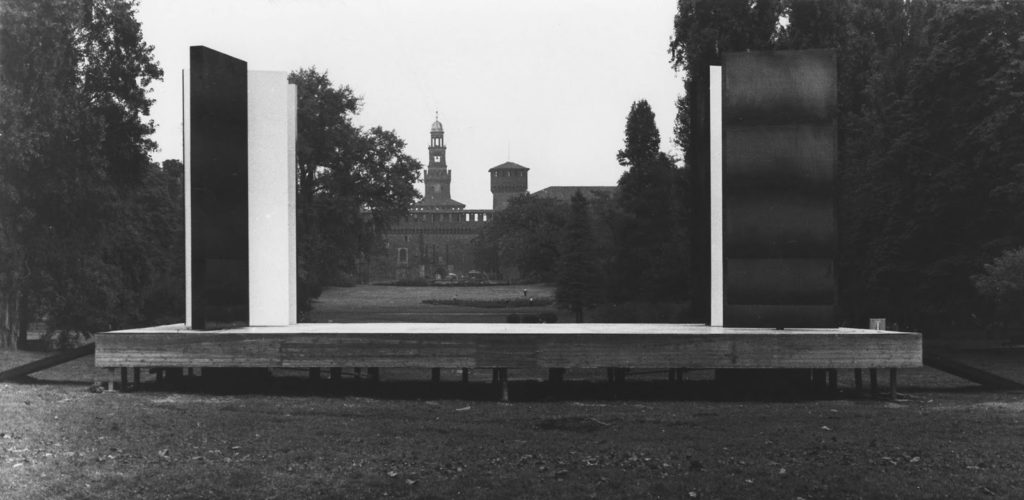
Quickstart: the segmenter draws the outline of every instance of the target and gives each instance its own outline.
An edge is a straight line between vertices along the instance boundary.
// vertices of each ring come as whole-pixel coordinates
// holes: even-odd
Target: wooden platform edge
[[[726,329],[657,325],[646,333],[628,333],[646,329],[643,325],[602,325],[598,333],[570,328],[520,328],[521,333],[507,333],[508,326],[480,328],[493,333],[465,333],[465,327],[458,333],[408,333],[409,325],[403,325],[407,333],[392,333],[387,330],[363,333],[360,325],[320,325],[326,330],[310,333],[308,324],[304,333],[262,333],[276,330],[241,329],[207,332],[148,329],[97,334],[96,367],[150,366],[274,367],[297,368],[307,367],[504,368],[593,368],[598,367],[726,369],[763,368],[909,368],[922,366],[921,334],[832,329],[780,333],[772,330]]]

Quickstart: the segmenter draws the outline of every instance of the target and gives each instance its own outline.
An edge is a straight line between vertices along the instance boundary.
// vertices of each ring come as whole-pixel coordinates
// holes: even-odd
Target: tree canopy
[[[29,321],[45,320],[49,330],[87,333],[140,321],[146,308],[147,294],[175,264],[166,245],[180,224],[164,170],[150,163],[152,123],[145,118],[152,102],[147,95],[148,86],[162,75],[136,21],[133,2],[114,0],[77,1],[71,0],[34,1],[10,0],[0,5],[0,186],[0,257],[0,324],[8,341],[14,332],[23,340]]]
[[[660,150],[660,135],[655,123],[655,116],[645,99],[632,104],[625,126],[624,148],[618,152],[618,160],[627,170],[619,179],[616,201],[619,209],[615,242],[616,256],[612,271],[611,299],[615,300],[680,301],[688,295],[688,271],[686,221],[683,205],[684,191],[684,180],[673,159]]]
[[[377,126],[366,131],[352,124],[352,118],[358,113],[361,101],[348,86],[333,84],[326,73],[313,68],[302,68],[290,74],[289,81],[298,87],[297,160],[297,239],[300,304],[307,306],[311,298],[318,296],[323,286],[351,283],[359,280],[360,266],[379,243],[379,234],[405,214],[419,196],[414,186],[423,165],[405,152],[406,143],[392,131]]]
[[[676,69],[686,72],[685,95],[678,104],[676,139],[686,152],[685,162],[693,180],[693,246],[697,262],[706,262],[707,234],[704,227],[707,185],[707,70],[726,51],[820,48],[836,49],[838,63],[839,121],[837,171],[840,309],[847,324],[863,325],[868,317],[885,316],[916,327],[940,327],[972,324],[984,308],[970,280],[988,260],[1022,243],[1024,153],[1022,107],[1024,59],[1024,5],[1018,2],[913,0],[902,2],[866,0],[718,2],[681,0],[670,49]]]

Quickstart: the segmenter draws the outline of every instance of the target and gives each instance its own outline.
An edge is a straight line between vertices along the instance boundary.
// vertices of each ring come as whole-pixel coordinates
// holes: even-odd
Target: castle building
[[[455,277],[466,278],[474,269],[474,241],[495,212],[505,209],[513,198],[528,194],[528,178],[529,168],[509,161],[489,169],[490,189],[493,199],[491,209],[466,209],[464,204],[452,199],[451,192],[452,171],[447,165],[445,135],[442,123],[436,119],[430,129],[429,155],[424,180],[424,194],[422,199],[411,207],[409,216],[393,226],[383,236],[383,251],[371,259],[367,275],[362,278],[371,282],[387,282],[422,279],[433,280]],[[539,197],[567,202],[578,189],[589,199],[608,199],[614,196],[616,186],[551,186],[535,193]]]
[[[494,212],[507,206],[508,199],[528,193],[527,168],[509,161],[491,169],[491,191],[494,197],[493,209],[466,209],[464,204],[452,199],[451,192],[452,170],[447,166],[445,136],[442,123],[436,119],[430,128],[429,157],[424,179],[424,197],[410,208],[410,215],[395,225],[383,236],[384,251],[371,270],[370,281],[394,281],[418,279],[444,279],[453,275],[463,277],[474,269],[473,242]]]

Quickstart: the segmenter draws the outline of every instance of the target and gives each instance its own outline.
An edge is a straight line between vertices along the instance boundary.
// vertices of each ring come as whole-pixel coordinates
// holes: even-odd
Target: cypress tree
[[[595,246],[588,213],[588,201],[578,189],[571,200],[569,219],[565,227],[556,292],[556,301],[562,306],[572,310],[578,323],[583,322],[583,309],[592,307],[599,302],[602,296],[601,289],[601,279],[593,250]]]

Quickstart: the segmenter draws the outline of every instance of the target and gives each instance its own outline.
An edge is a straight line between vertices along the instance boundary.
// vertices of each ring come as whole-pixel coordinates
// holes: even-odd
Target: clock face
[[[435,155],[434,157],[434,161],[436,162],[440,162],[441,160],[441,159],[440,155]]]

